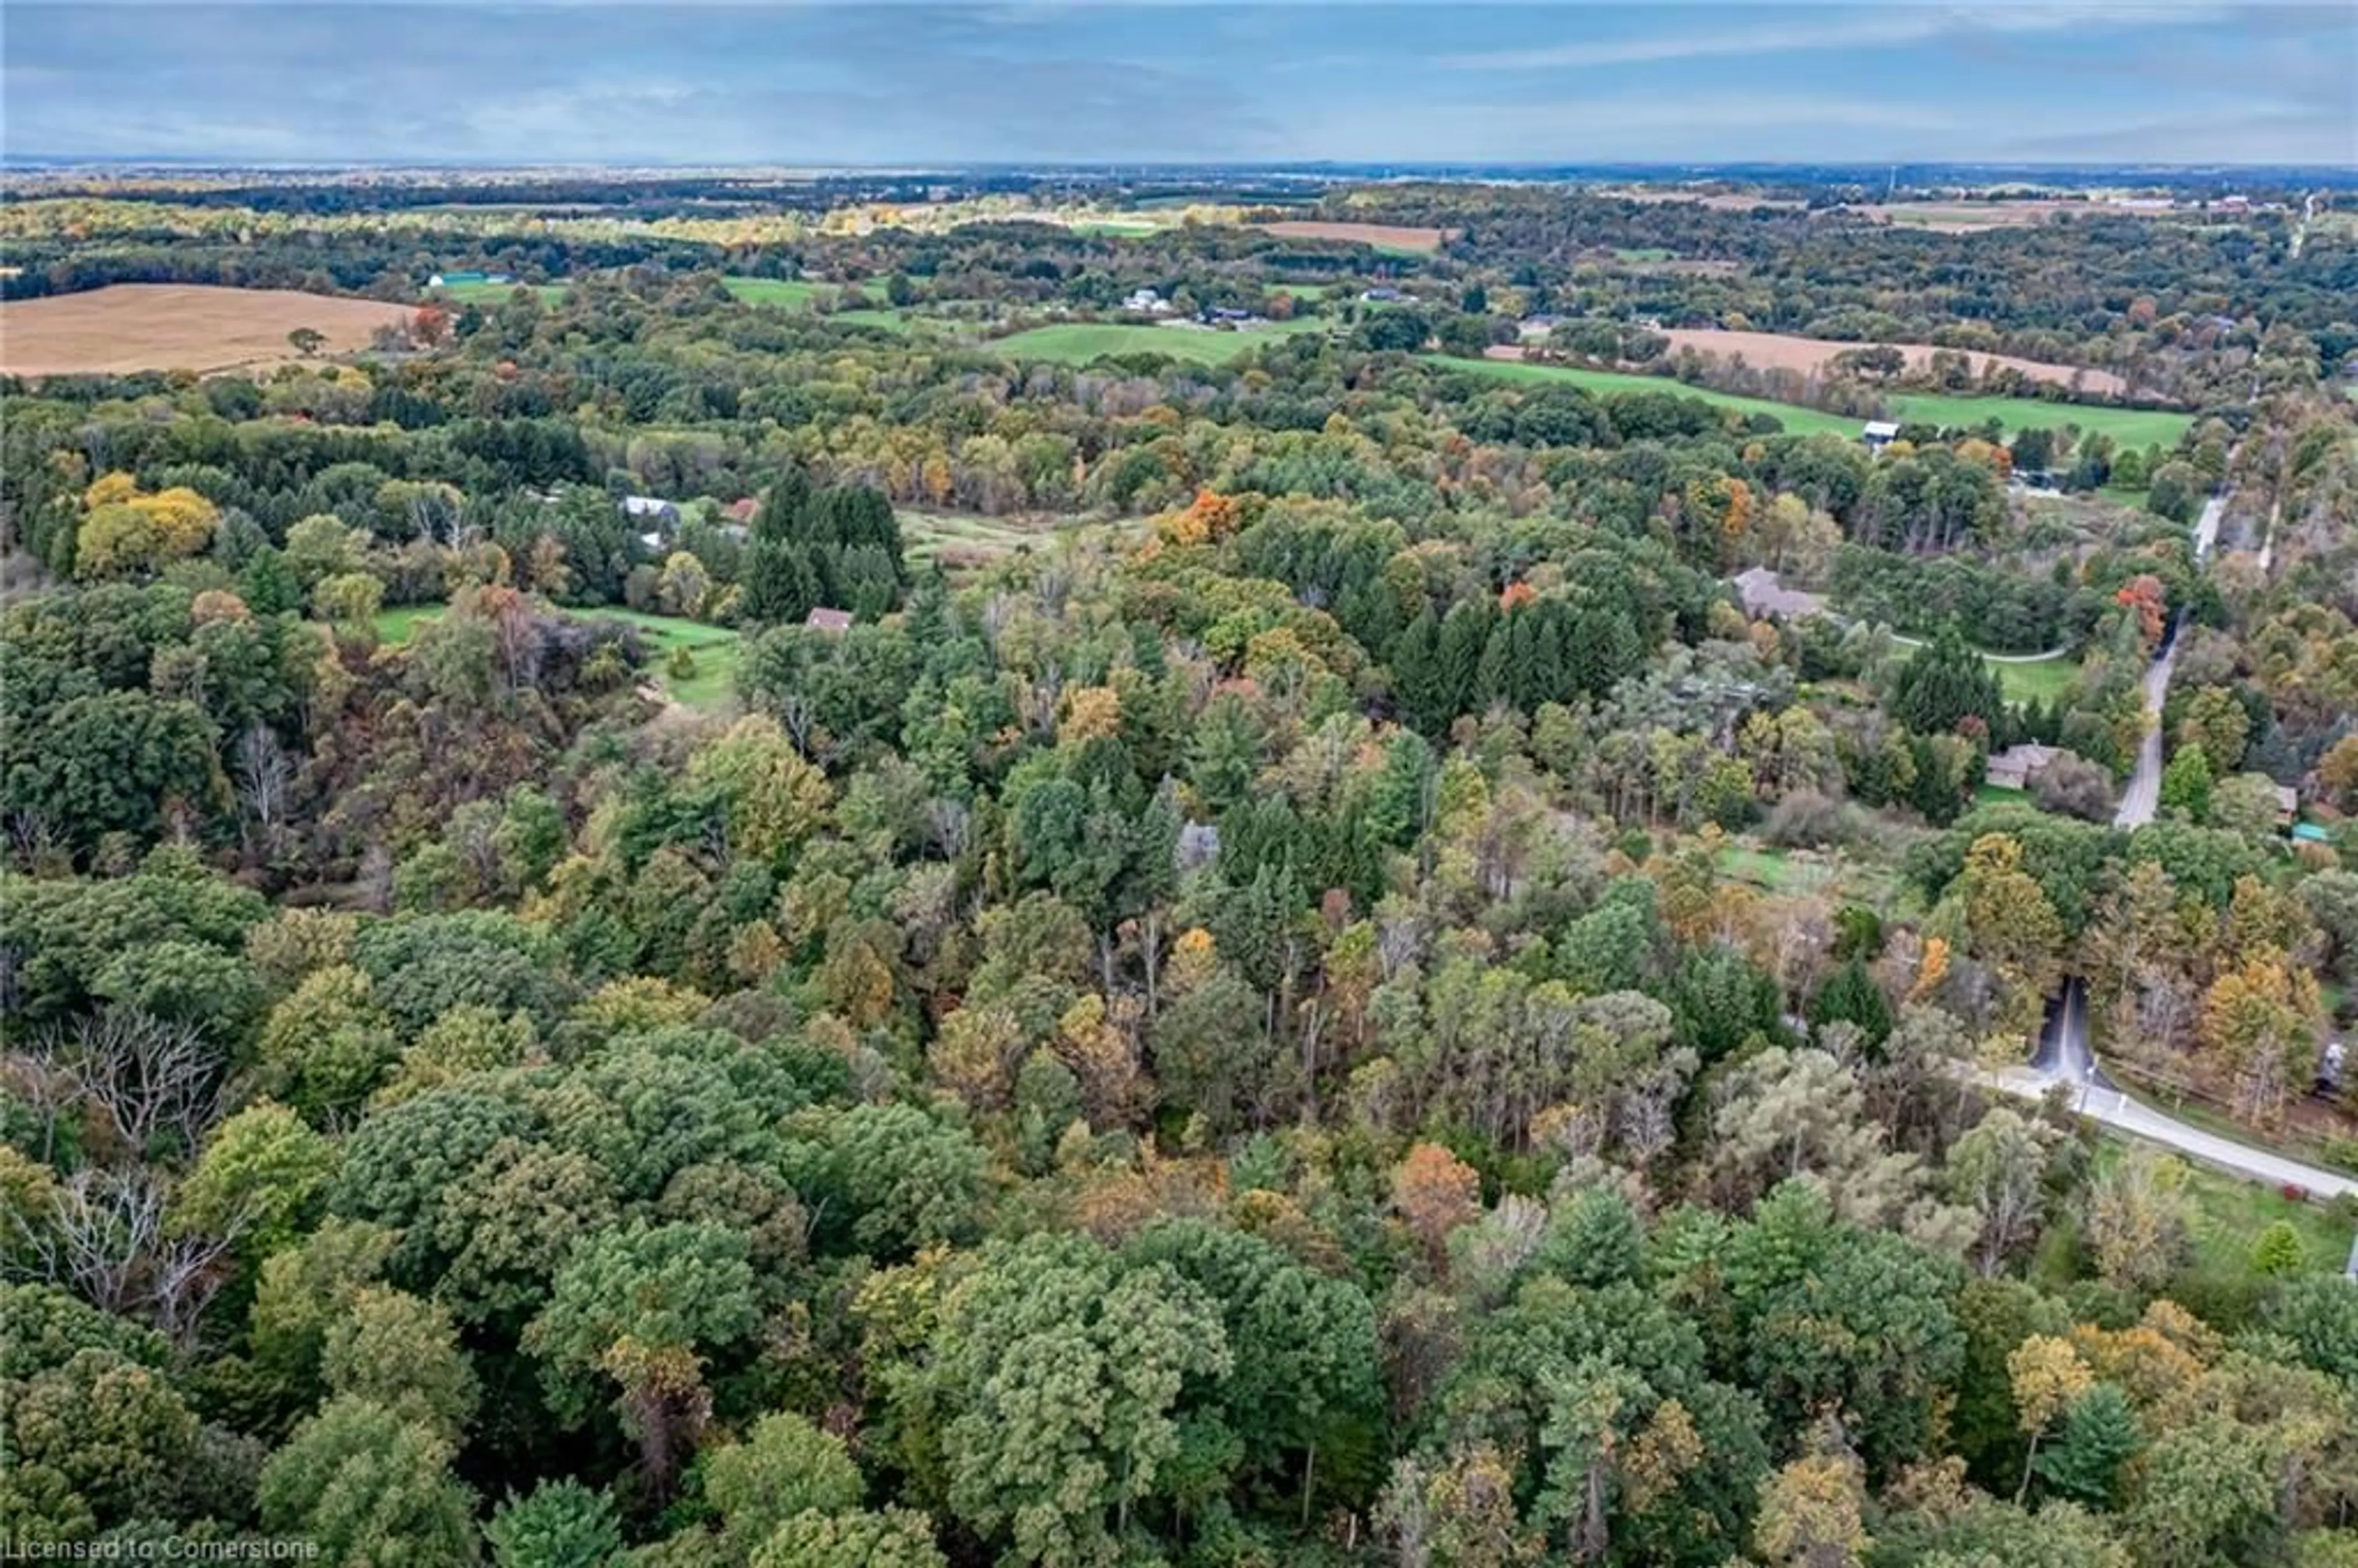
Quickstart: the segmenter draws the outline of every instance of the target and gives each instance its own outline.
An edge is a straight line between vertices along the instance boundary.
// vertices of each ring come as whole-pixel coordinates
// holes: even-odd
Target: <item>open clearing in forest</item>
[[[1447,240],[1455,237],[1456,230],[1365,222],[1289,220],[1255,225],[1262,231],[1281,237],[1366,243],[1379,250],[1407,254],[1428,254],[1439,249]]]
[[[1823,340],[1787,334],[1712,329],[1670,329],[1663,333],[1675,348],[1691,347],[1701,352],[1727,357],[1741,355],[1747,364],[1758,369],[1789,369],[1809,373],[1823,373],[1836,355],[1877,346],[1866,343]],[[2014,369],[2037,380],[2069,386],[2076,377],[2084,392],[2096,395],[2117,395],[2125,384],[2114,373],[1975,351],[1967,351],[1976,375],[1984,374],[1992,363]],[[1906,343],[1887,345],[1900,350],[1911,370],[1922,370],[1938,350],[1933,345]]]
[[[931,562],[951,575],[979,568],[1019,551],[1044,549],[1086,532],[1101,531],[1124,537],[1141,532],[1145,524],[1135,519],[1112,520],[1055,513],[996,516],[967,513],[935,512],[903,509],[896,513],[903,536],[905,556],[913,565]]]
[[[742,654],[742,636],[734,629],[611,607],[564,608],[562,613],[582,619],[617,621],[639,630],[650,648],[651,658],[639,674],[660,687],[675,702],[701,710],[715,710],[734,698],[735,674]],[[373,622],[381,643],[395,646],[406,644],[421,626],[439,618],[448,608],[438,603],[384,609]],[[683,680],[672,677],[667,662],[676,648],[687,648],[696,665],[695,673]]]
[[[326,353],[367,348],[379,328],[406,325],[411,308],[399,304],[297,292],[173,284],[119,284],[94,290],[0,304],[0,373],[23,376],[183,370],[200,373],[263,368],[297,360],[287,333],[307,327],[324,334]]]
[[[1254,347],[1303,332],[1325,330],[1332,324],[1311,317],[1302,319],[1233,330],[1200,329],[1191,327],[1070,322],[1035,328],[993,341],[987,346],[1008,357],[1079,365],[1110,355],[1155,353],[1206,364],[1225,363]]]

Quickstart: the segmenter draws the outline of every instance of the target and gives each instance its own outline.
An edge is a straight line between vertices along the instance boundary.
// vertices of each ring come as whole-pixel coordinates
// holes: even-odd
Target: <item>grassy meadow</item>
[[[1898,419],[1949,427],[1974,427],[1995,417],[2008,430],[2072,425],[2085,432],[2103,432],[2123,446],[2174,446],[2191,422],[2191,416],[2166,411],[2050,403],[2037,399],[1895,394],[1887,399]],[[1667,377],[1514,361],[1461,359],[1435,354],[1425,358],[1459,369],[1519,381],[1566,381],[1600,394],[1671,391],[1780,421],[1788,431],[1802,434],[1826,432],[1855,437],[1864,421],[1805,407],[1685,384]]]
[[[565,613],[580,618],[616,621],[638,629],[648,644],[653,657],[641,673],[683,706],[708,711],[719,708],[733,699],[735,673],[741,655],[742,639],[733,629],[612,607],[567,609]],[[382,643],[397,646],[408,643],[423,624],[439,618],[446,607],[436,603],[399,607],[380,611],[373,622]],[[675,648],[687,647],[697,665],[694,675],[675,681],[666,665]]]
[[[993,341],[990,346],[1006,357],[1080,365],[1109,356],[1141,353],[1156,353],[1206,364],[1224,363],[1261,344],[1303,332],[1324,330],[1328,324],[1312,318],[1235,331],[1124,324],[1066,322],[1032,329]]]

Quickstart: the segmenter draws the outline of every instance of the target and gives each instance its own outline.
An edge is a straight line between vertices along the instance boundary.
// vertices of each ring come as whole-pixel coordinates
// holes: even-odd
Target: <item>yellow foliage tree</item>
[[[2066,1338],[2032,1334],[2007,1354],[2009,1384],[2017,1408],[2018,1422],[2029,1441],[2017,1500],[2026,1496],[2039,1440],[2060,1417],[2095,1386],[2095,1377]]]
[[[1065,697],[1065,712],[1056,732],[1060,742],[1079,743],[1089,740],[1117,738],[1120,732],[1121,711],[1119,693],[1109,686],[1076,687]]]

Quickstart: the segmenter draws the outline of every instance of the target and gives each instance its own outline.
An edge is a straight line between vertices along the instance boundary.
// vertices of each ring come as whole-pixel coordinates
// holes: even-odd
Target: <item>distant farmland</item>
[[[0,304],[0,373],[26,376],[180,370],[202,373],[269,367],[297,358],[287,339],[290,331],[308,327],[324,335],[327,353],[365,348],[381,327],[406,325],[411,308],[398,304],[284,290],[257,290],[190,285],[121,284],[95,290]]]
[[[1749,366],[1763,369],[1790,369],[1807,373],[1823,373],[1837,355],[1875,346],[1866,343],[1824,340],[1792,335],[1710,329],[1671,329],[1663,332],[1674,348],[1686,347],[1724,357],[1742,356]],[[2086,393],[2097,395],[2115,395],[2125,386],[2115,373],[1973,351],[1967,351],[1977,375],[1985,373],[1991,362],[2017,370],[2038,380],[2068,386],[2076,376]],[[1896,344],[1911,370],[1921,370],[1939,350],[1927,344]]]
[[[430,292],[462,304],[492,305],[506,303],[519,287],[527,289],[546,306],[561,302],[569,292],[569,285],[563,283],[527,285],[514,281],[502,282],[478,279],[443,284]]]
[[[1040,327],[996,340],[988,346],[1010,357],[1083,365],[1109,355],[1156,353],[1207,364],[1223,363],[1257,346],[1303,332],[1323,330],[1329,324],[1313,318],[1250,329],[1225,330],[1140,325],[1072,322]]]
[[[1318,240],[1331,240],[1366,243],[1381,250],[1410,254],[1429,254],[1455,236],[1457,231],[1431,228],[1361,222],[1289,220],[1255,225],[1264,232],[1284,237]]]

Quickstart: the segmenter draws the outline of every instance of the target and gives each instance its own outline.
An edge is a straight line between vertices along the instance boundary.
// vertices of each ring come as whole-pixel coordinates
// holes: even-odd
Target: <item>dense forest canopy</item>
[[[579,222],[450,218],[445,190],[56,192],[0,210],[27,261],[12,299],[138,279],[365,292],[420,308],[376,350],[229,373],[61,374],[10,384],[0,454],[9,595],[0,612],[0,1530],[11,1542],[309,1541],[332,1563],[765,1568],[1619,1564],[2347,1564],[2358,1527],[2358,1283],[2340,1276],[2358,1205],[2194,1168],[2007,1085],[2071,997],[2115,1080],[2325,1165],[2358,1169],[2358,1066],[2336,1070],[2358,973],[2358,417],[2334,378],[2350,348],[2347,239],[2101,215],[1960,236],[1901,231],[1832,209],[1662,202],[1540,187],[1387,184],[1299,204],[1322,218],[1452,230],[1429,255],[1204,222],[1082,233],[1055,185],[962,192],[990,222],[848,224],[893,188],[683,219],[675,187],[628,183]],[[2143,364],[2176,434],[2133,443],[2085,402],[1907,418],[1886,443],[1740,403],[1721,366],[1648,382],[1491,374],[1483,351],[1542,312],[1623,335],[1640,318]],[[1059,357],[1023,340],[1045,320],[1145,333]],[[460,268],[503,271],[535,287],[420,294]],[[2165,766],[2153,810],[2124,814],[2154,734]],[[1187,330],[1242,339],[1213,361],[1154,346]],[[1204,322],[1149,330],[1141,288]],[[1735,267],[1647,273],[1649,249]]]

